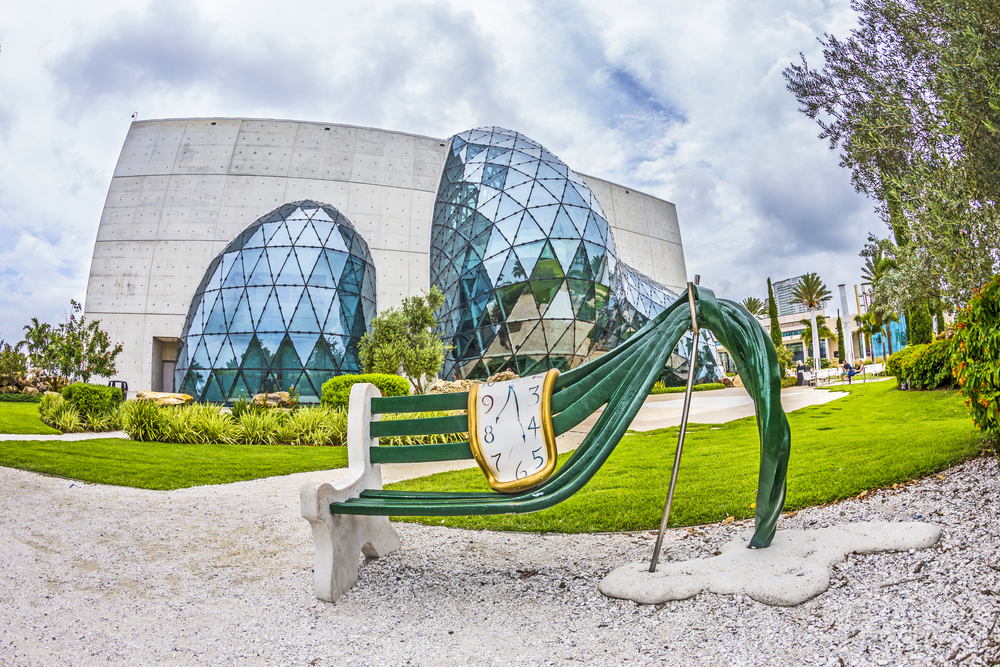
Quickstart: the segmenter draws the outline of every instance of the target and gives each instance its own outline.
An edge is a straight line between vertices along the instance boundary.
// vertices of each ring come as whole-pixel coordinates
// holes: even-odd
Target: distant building
[[[779,316],[793,315],[808,312],[804,305],[793,296],[794,289],[799,283],[803,275],[771,283]],[[829,300],[822,302],[824,309]]]

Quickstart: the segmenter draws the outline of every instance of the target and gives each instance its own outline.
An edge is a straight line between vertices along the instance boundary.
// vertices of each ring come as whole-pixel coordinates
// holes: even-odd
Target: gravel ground
[[[769,607],[742,596],[703,594],[688,600],[649,607],[605,598],[596,589],[601,577],[618,565],[649,557],[652,534],[568,535],[503,534],[397,524],[403,547],[395,555],[363,564],[358,585],[336,604],[317,603],[311,592],[312,541],[307,523],[299,516],[297,487],[315,473],[166,492],[90,485],[0,467],[1,533],[5,546],[0,554],[0,665],[439,665],[459,664],[814,665],[988,664],[998,657],[1000,574],[996,501],[999,484],[996,458],[981,458],[905,487],[784,517],[778,529],[796,530],[861,520],[926,520],[941,524],[944,536],[936,547],[913,553],[854,555],[835,568],[831,590],[795,608]],[[750,525],[714,525],[670,531],[663,552],[671,559],[703,558]]]

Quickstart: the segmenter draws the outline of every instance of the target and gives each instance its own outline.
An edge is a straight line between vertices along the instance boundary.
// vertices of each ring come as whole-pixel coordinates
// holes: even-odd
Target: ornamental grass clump
[[[283,427],[283,422],[287,414],[278,410],[272,409],[264,411],[247,411],[242,414],[237,425],[235,440],[236,444],[257,445],[273,445],[279,442]]]
[[[150,442],[163,441],[163,435],[168,417],[165,410],[151,401],[130,401],[124,404],[121,421],[121,427],[131,439],[144,442]]]
[[[469,437],[468,432],[458,432],[454,433],[379,437],[379,446],[439,444],[468,441]],[[386,413],[381,416],[381,420],[385,421],[414,419],[450,416],[464,414],[464,411],[431,411],[416,413]]]
[[[975,291],[967,306],[957,314],[953,344],[952,371],[976,426],[989,435],[995,446],[1000,428],[1000,276],[996,276],[993,280]]]
[[[56,393],[46,392],[40,401],[38,411],[40,420],[47,425],[66,433],[83,432],[85,424],[77,407]]]

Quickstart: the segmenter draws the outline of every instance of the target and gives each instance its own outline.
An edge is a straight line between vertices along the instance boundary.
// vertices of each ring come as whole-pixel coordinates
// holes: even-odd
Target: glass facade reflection
[[[285,204],[251,224],[211,262],[194,296],[183,329],[176,367],[175,387],[201,401],[220,402],[265,391],[287,390],[294,386],[304,401],[318,400],[323,382],[337,374],[360,372],[357,345],[375,316],[376,272],[367,244],[347,219],[332,206],[312,201]]]
[[[678,298],[672,291],[619,261],[610,227],[598,201],[580,177],[541,145],[518,133],[495,127],[467,131],[453,137],[436,199],[430,248],[430,279],[446,296],[439,333],[454,345],[443,366],[442,377],[482,378],[508,368],[523,376],[549,368],[572,369],[596,351],[611,349]],[[701,379],[716,379],[721,372],[715,355],[706,344],[708,365],[699,372]],[[686,361],[673,356],[677,371],[686,370]]]

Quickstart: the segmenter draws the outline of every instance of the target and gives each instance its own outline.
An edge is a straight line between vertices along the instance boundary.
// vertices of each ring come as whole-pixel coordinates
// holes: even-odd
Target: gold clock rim
[[[543,380],[541,400],[541,412],[543,441],[548,457],[546,465],[539,471],[523,478],[506,482],[497,480],[489,467],[480,445],[478,434],[477,402],[479,384],[473,385],[469,390],[467,406],[467,412],[469,424],[469,440],[470,448],[477,463],[486,476],[489,486],[500,493],[513,493],[529,489],[542,483],[555,469],[558,454],[551,411],[551,398],[556,380],[560,373],[559,369],[548,369]]]

